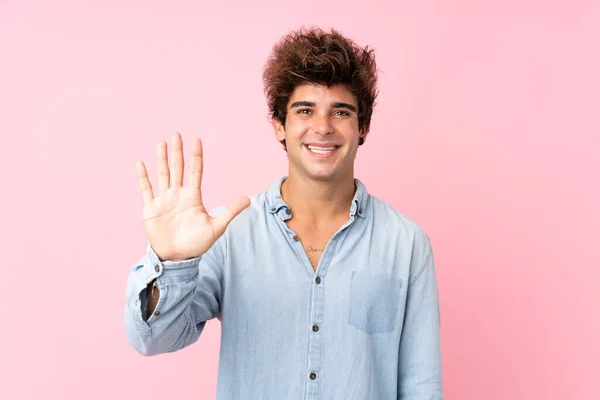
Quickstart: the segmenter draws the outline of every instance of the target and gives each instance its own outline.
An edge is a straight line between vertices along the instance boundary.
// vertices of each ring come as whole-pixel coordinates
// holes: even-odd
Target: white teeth
[[[307,146],[310,150],[316,153],[325,154],[335,150],[337,148],[335,147],[330,147],[324,148],[326,147]]]

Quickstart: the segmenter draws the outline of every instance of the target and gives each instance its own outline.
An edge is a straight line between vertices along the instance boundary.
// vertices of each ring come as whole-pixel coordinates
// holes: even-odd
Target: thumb
[[[245,209],[250,205],[250,200],[246,197],[241,197],[236,199],[231,202],[214,218],[213,223],[215,233],[219,236],[224,233],[226,228],[233,219]]]

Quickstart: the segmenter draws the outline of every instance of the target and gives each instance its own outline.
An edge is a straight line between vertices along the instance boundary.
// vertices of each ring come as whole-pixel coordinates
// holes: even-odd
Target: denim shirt
[[[265,192],[251,197],[251,205],[231,222],[223,236],[201,257],[177,262],[160,261],[148,243],[144,257],[131,269],[127,285],[124,321],[127,338],[133,347],[143,356],[178,351],[198,340],[207,321],[216,317],[221,323],[221,341],[216,399],[312,399],[335,400],[443,399],[440,345],[440,315],[434,263],[429,238],[416,223],[368,193],[363,183],[355,179],[356,189],[347,221],[328,242],[315,273],[300,242],[285,222],[292,217],[292,211],[282,198],[280,189],[285,177],[277,181]],[[156,277],[160,295],[154,314],[145,319],[146,287]]]

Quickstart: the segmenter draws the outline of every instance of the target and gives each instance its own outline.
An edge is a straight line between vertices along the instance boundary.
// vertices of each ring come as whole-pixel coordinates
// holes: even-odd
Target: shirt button
[[[299,239],[297,235],[294,235],[293,238],[294,241],[298,241]]]
[[[160,312],[159,311],[155,311],[154,314],[154,316],[158,317],[160,314]]]
[[[315,280],[315,281],[318,285],[319,283],[320,285],[321,279],[320,277],[316,277]]]
[[[276,208],[274,207],[270,209],[272,210],[270,211],[275,212],[276,210]]]
[[[159,272],[160,270],[160,266],[159,265],[155,265],[155,268],[154,268],[156,272]]]
[[[290,215],[291,213],[291,209],[287,208],[285,212],[286,212],[287,215]]]
[[[310,372],[310,379],[312,380],[316,379],[316,375],[313,371],[311,374]]]
[[[362,215],[363,212],[362,209],[359,209],[358,213],[360,214],[358,215]]]
[[[313,331],[314,332],[318,332],[319,328],[317,325],[313,325],[312,329]]]

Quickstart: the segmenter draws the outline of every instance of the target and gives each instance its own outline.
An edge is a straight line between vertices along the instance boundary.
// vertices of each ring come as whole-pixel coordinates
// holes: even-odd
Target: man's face
[[[343,85],[336,85],[329,88],[322,85],[304,84],[296,87],[290,98],[287,107],[287,115],[285,127],[278,121],[273,122],[277,139],[280,141],[285,139],[290,166],[290,174],[295,174],[317,180],[337,180],[349,175],[353,177],[353,166],[361,133],[358,128],[358,107],[356,97]],[[368,126],[361,131],[364,138],[368,132]]]

